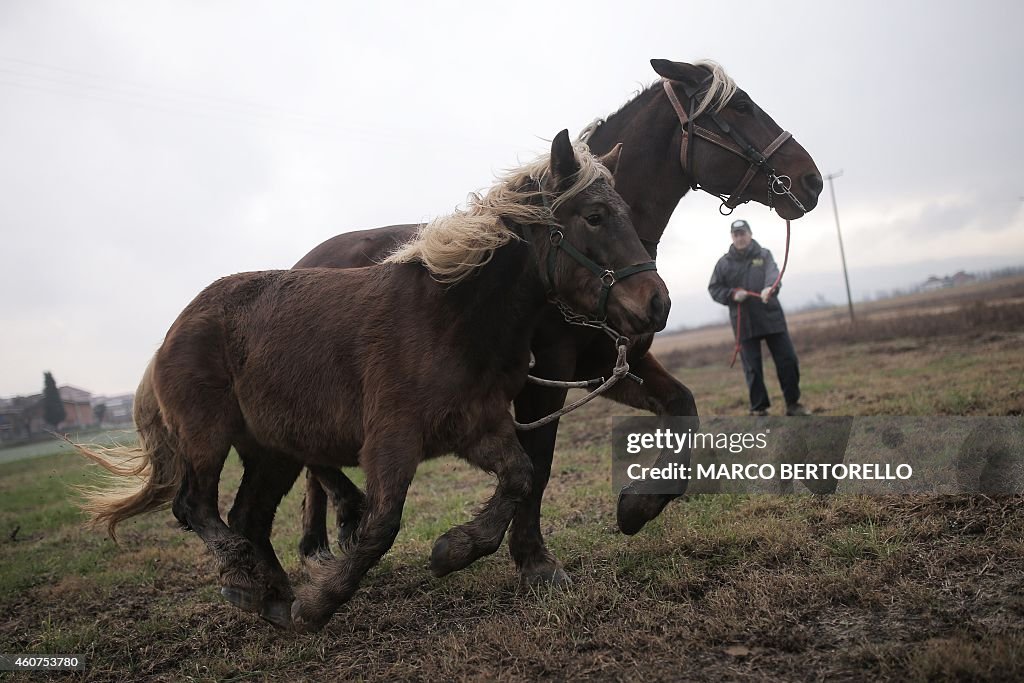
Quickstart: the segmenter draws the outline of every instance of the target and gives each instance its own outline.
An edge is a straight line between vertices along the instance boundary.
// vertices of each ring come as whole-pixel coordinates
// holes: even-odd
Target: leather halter
[[[738,132],[714,113],[709,111],[700,115],[709,117],[728,138],[696,124],[696,120],[690,120],[672,86],[673,80],[662,79],[663,88],[678,117],[682,130],[679,158],[684,173],[690,180],[691,189],[702,189],[723,200],[719,211],[724,215],[729,215],[738,205],[751,201],[742,197],[759,170],[767,176],[769,182],[768,205],[772,207],[772,197],[777,194],[786,195],[803,211],[803,206],[790,190],[792,180],[787,176],[778,174],[767,161],[792,136],[788,131],[784,131],[762,151],[759,151]],[[747,160],[750,166],[738,185],[729,196],[716,194],[700,186],[695,173],[693,158],[693,136],[702,138]],[[690,110],[694,111],[701,88],[690,88],[685,83],[674,81],[679,83],[689,100]]]
[[[555,287],[556,264],[558,253],[562,251],[598,278],[602,284],[595,317],[585,316],[588,322],[604,323],[607,317],[607,304],[612,287],[619,282],[638,273],[657,270],[656,262],[652,260],[613,270],[598,264],[588,257],[568,241],[558,224],[553,223],[548,226],[550,246],[546,262],[547,281],[545,285],[550,299],[558,305],[565,316],[568,312],[582,318],[566,304],[557,298]],[[551,207],[541,182],[536,180],[545,207],[551,212]],[[533,234],[531,225],[524,225],[523,230],[526,237],[532,242]]]
[[[549,286],[553,287],[556,267],[557,254],[561,250],[593,274],[600,280],[602,288],[599,298],[595,320],[602,322],[606,320],[607,314],[607,303],[612,287],[619,282],[631,276],[641,272],[657,270],[656,264],[653,260],[624,267],[614,271],[599,265],[576,248],[564,237],[564,233],[553,225],[549,232],[549,239],[551,246],[548,252],[547,266]]]

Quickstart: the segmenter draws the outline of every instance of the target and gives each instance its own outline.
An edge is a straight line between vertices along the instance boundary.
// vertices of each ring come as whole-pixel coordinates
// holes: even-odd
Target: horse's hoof
[[[440,578],[455,570],[451,563],[450,554],[450,549],[449,534],[446,533],[436,540],[433,546],[429,562],[430,569],[434,576]]]
[[[322,629],[326,624],[327,620],[320,621],[307,618],[302,615],[303,607],[301,601],[297,599],[291,605],[291,626],[296,633],[303,634],[315,633]]]
[[[633,535],[639,532],[647,522],[658,516],[673,497],[665,494],[649,494],[631,493],[624,489],[619,495],[617,507],[617,525],[621,532],[627,535]]]
[[[259,616],[276,627],[285,630],[291,630],[293,627],[291,617],[292,604],[284,600],[267,600],[264,604]]]
[[[475,542],[473,538],[461,528],[457,527],[450,530],[437,539],[432,550],[430,560],[430,567],[433,574],[440,578],[452,572],[465,568],[481,557],[495,551],[497,547],[483,547]]]
[[[303,568],[308,569],[314,568],[330,561],[336,557],[334,555],[330,550],[322,547],[318,552],[310,555],[300,555],[300,562]]]
[[[337,542],[339,549],[344,550],[350,543],[354,543],[358,526],[358,522],[346,522],[338,527],[337,532]]]
[[[300,542],[299,547],[299,551],[300,561],[305,562],[311,560],[315,560],[321,555],[331,553],[326,539],[321,540],[314,536],[309,536],[304,536]]]
[[[221,595],[228,601],[243,611],[260,613],[263,606],[263,601],[262,596],[253,591],[233,586],[223,586],[220,591]]]
[[[520,586],[524,588],[540,587],[547,586],[554,588],[567,588],[572,585],[572,580],[562,567],[556,563],[554,566],[550,566],[526,570],[520,573]]]

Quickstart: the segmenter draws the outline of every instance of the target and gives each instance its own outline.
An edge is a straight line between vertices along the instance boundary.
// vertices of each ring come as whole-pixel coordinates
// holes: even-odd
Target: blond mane
[[[737,85],[720,64],[712,60],[698,60],[694,65],[708,69],[711,73],[712,79],[704,96],[698,104],[696,110],[690,114],[690,119],[695,119],[706,111],[713,108],[716,114],[723,109],[737,90]]]
[[[518,224],[555,224],[554,213],[560,205],[581,192],[599,179],[612,180],[611,173],[591,153],[585,143],[577,142],[573,146],[580,169],[572,178],[572,185],[552,199],[549,207],[542,202],[533,203],[542,194],[539,189],[523,189],[550,174],[550,155],[544,155],[525,165],[508,171],[498,178],[485,194],[470,193],[466,209],[436,219],[420,228],[416,235],[385,259],[384,263],[422,262],[436,281],[454,284],[491,260],[494,250],[519,237],[507,228],[502,219],[506,218]]]

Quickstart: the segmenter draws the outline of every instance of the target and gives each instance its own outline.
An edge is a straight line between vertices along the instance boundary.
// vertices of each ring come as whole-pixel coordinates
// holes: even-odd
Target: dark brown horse
[[[584,134],[593,151],[604,154],[621,142],[625,146],[616,173],[616,189],[630,206],[634,227],[652,257],[678,201],[691,189],[699,187],[721,197],[726,208],[751,200],[774,207],[781,217],[794,220],[815,207],[823,181],[810,155],[714,63],[687,64],[653,59],[652,66],[662,78],[602,122],[594,122]],[[562,581],[566,578],[556,559],[545,547],[539,523],[542,496],[549,477],[558,423],[519,436],[533,463],[534,480],[530,495],[518,508],[510,533],[510,550],[522,577],[527,581],[542,580]],[[550,312],[537,330],[532,346],[539,376],[567,380],[606,376],[615,358],[615,348],[604,335],[568,326],[558,315]],[[653,336],[635,340],[630,350],[630,367],[645,383],[619,382],[605,397],[661,415],[694,416],[698,413],[691,391],[667,372],[649,351]],[[341,234],[319,245],[297,263],[295,268],[322,267],[346,268],[364,266],[382,258],[418,228],[413,224]],[[325,494],[313,476],[308,477],[301,553],[311,556],[327,547]],[[357,487],[340,473],[320,472],[337,506],[340,539],[345,538],[357,525],[363,498]],[[672,495],[620,495],[617,520],[621,531],[631,535],[660,513]],[[530,421],[559,409],[565,398],[565,391],[528,385],[514,401],[518,420]],[[688,462],[688,451],[679,455]]]
[[[498,477],[494,495],[472,521],[453,528],[437,540],[429,562],[439,577],[498,549],[517,507],[526,499],[534,482],[533,465],[518,440],[509,405],[526,381],[533,333],[552,296],[582,314],[606,313],[608,323],[629,336],[662,330],[669,310],[668,292],[631,225],[628,207],[611,187],[611,172],[564,131],[553,140],[551,155],[510,174],[463,212],[432,222],[382,265],[359,269],[311,269],[246,273],[223,278],[201,292],[175,320],[139,388],[136,417],[142,448],[140,463],[130,468],[88,451],[82,452],[117,474],[142,474],[140,488],[94,495],[85,507],[112,532],[120,521],[170,502],[178,522],[199,534],[219,561],[223,596],[241,608],[255,611],[278,625],[302,631],[319,628],[353,594],[363,576],[391,546],[398,532],[407,489],[421,460],[452,452]],[[311,568],[312,582],[299,588],[294,603],[288,580],[269,542],[274,510],[303,467],[333,468],[358,465],[366,471],[366,509],[344,554]],[[230,447],[236,447],[246,469],[226,525],[218,512],[218,481]],[[619,148],[600,160],[614,169]],[[609,293],[602,275],[618,275]]]

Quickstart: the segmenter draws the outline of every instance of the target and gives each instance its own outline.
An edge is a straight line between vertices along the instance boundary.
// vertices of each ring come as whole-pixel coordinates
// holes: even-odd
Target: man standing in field
[[[732,247],[717,263],[708,287],[710,294],[714,300],[729,307],[732,327],[741,345],[741,355],[750,401],[750,415],[767,416],[770,403],[764,380],[761,346],[762,339],[766,342],[772,356],[786,403],[786,415],[809,415],[808,411],[800,404],[799,366],[797,357],[789,335],[783,311],[772,286],[778,275],[778,268],[769,250],[763,248],[753,239],[749,224],[744,220],[736,220],[731,225]]]

